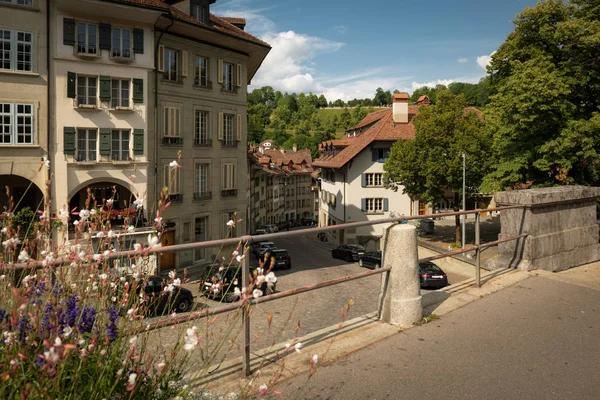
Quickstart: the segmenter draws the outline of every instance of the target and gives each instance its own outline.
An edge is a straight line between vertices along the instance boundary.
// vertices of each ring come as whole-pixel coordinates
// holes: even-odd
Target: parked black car
[[[344,260],[350,262],[357,261],[364,255],[366,251],[364,247],[357,245],[341,245],[332,251],[332,257]]]
[[[167,281],[158,276],[151,276],[144,280],[138,280],[136,292],[139,294],[143,288],[146,296],[146,302],[149,312],[154,315],[167,315],[175,312],[180,313],[189,311],[193,305],[194,297],[191,291],[185,288],[178,286],[173,286],[173,290],[165,292],[164,290],[167,285]]]
[[[360,267],[369,267],[373,269],[377,269],[381,267],[382,255],[382,251],[367,251],[358,261]]]
[[[427,262],[423,263],[419,263],[419,270],[420,284],[421,288],[440,288],[444,287],[448,285],[448,281],[446,273],[438,266],[431,262]]]
[[[275,262],[272,269],[281,268],[290,269],[292,268],[291,257],[288,252],[284,249],[271,249],[266,252],[264,259],[264,264],[263,266],[265,270],[269,269],[271,265],[271,262]]]
[[[231,302],[237,301],[240,297],[236,293],[236,288],[241,291],[242,287],[242,267],[237,265],[223,266],[220,264],[214,264],[207,267],[203,278],[200,279],[199,292],[206,297]],[[265,295],[273,293],[276,288],[276,282],[270,286],[264,281],[259,288]],[[250,267],[250,273],[255,275],[255,268]]]

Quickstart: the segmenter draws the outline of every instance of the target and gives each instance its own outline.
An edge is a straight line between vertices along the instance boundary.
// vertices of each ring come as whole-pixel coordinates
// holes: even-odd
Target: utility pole
[[[466,158],[465,153],[462,154],[463,162],[463,175],[462,196],[462,210],[466,212]],[[462,214],[462,246],[463,250],[465,247],[465,239],[466,231],[465,233],[466,223],[466,214]]]

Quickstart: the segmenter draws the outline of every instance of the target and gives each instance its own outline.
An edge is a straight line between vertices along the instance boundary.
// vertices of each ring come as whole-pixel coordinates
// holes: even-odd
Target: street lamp
[[[462,196],[462,210],[466,212],[466,157],[465,153],[462,153],[463,163],[463,173]],[[462,246],[463,250],[465,247],[465,239],[466,231],[465,233],[466,221],[466,214],[462,214]]]

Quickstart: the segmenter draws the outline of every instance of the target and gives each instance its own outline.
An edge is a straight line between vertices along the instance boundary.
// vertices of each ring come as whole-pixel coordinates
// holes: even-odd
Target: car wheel
[[[191,303],[192,302],[188,299],[181,299],[178,303],[176,308],[178,313],[186,312],[190,309]]]
[[[363,260],[361,259],[359,259],[358,263],[360,267],[361,267],[365,266],[363,264]]]
[[[374,269],[379,269],[380,268],[380,264],[376,263],[374,267]]]

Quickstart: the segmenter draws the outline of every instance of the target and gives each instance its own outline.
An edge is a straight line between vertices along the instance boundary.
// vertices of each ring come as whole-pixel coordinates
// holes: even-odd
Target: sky
[[[373,97],[378,87],[410,93],[421,86],[434,86],[439,83],[448,84],[453,81],[476,83],[486,74],[485,67],[494,51],[498,48],[513,29],[512,21],[526,6],[534,6],[537,0],[371,0],[367,1],[349,0],[217,0],[210,11],[215,15],[243,17],[247,20],[246,31],[269,43],[272,49],[254,78],[249,90],[267,85],[283,92],[324,94],[328,101]]]

